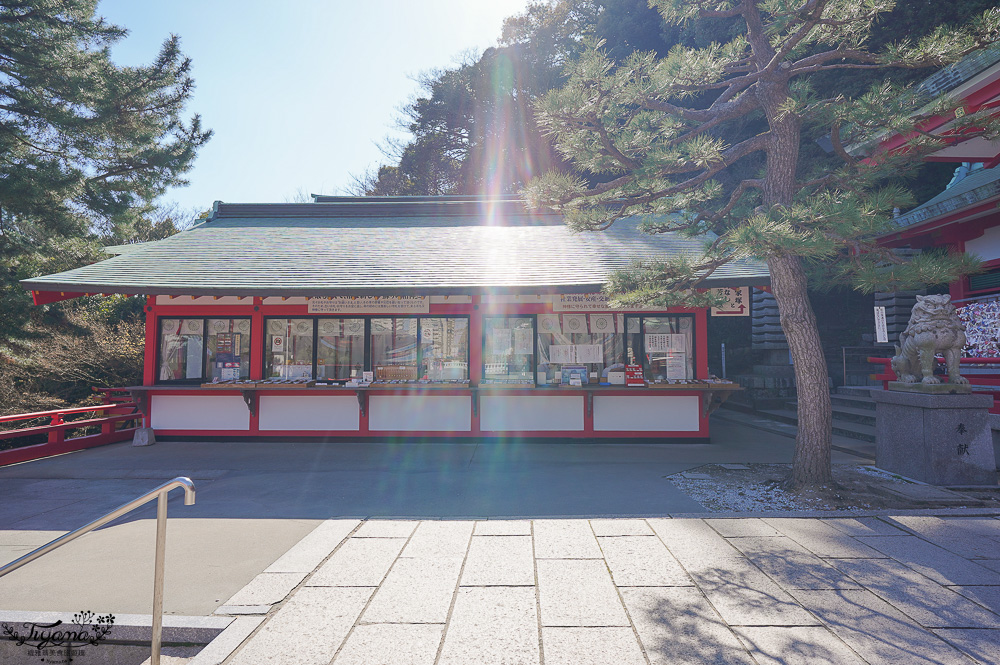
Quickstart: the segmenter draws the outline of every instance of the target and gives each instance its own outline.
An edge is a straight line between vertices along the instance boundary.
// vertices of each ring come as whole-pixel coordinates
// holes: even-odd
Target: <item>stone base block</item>
[[[888,389],[891,391],[916,393],[934,395],[959,394],[971,394],[972,390],[970,384],[960,384],[944,383],[934,384],[912,383],[905,383],[897,381],[892,381],[888,383]]]
[[[154,445],[156,443],[154,430],[151,428],[139,428],[134,433],[132,445],[134,447],[138,447]]]
[[[875,389],[870,392],[876,404],[876,463],[879,468],[934,485],[997,485],[997,475],[988,410],[993,404],[993,396],[980,394],[958,395],[934,395],[888,391]]]

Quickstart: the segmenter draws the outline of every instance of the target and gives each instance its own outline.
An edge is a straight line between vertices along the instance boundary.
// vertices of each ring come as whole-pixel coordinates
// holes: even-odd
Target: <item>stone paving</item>
[[[1000,663],[1000,518],[901,516],[896,517],[567,519],[458,521],[327,520],[216,611],[242,617],[241,646],[224,660],[231,665],[277,664],[454,665],[483,664],[608,665],[756,664],[801,663],[810,665]],[[215,656],[193,659],[193,663],[222,662]]]

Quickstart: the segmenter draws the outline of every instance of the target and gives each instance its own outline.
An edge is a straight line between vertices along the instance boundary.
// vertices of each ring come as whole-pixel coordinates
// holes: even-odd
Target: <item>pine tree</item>
[[[191,166],[199,148],[209,140],[212,132],[203,130],[197,114],[188,120],[181,117],[194,89],[190,61],[181,53],[177,36],[169,37],[150,66],[123,67],[111,61],[110,48],[128,33],[95,15],[97,0],[0,0],[0,310],[7,314],[0,323],[0,355],[9,354],[6,344],[25,335],[30,317],[43,323],[51,308],[35,308],[17,280],[75,267],[102,258],[99,236],[123,236],[123,230],[142,225],[155,209],[153,201],[169,187],[186,183],[182,177]]]
[[[893,9],[893,0],[650,0],[667,22],[688,31],[704,31],[710,21],[722,22],[708,33],[732,35],[727,41],[699,48],[677,45],[662,59],[651,53],[636,53],[617,65],[596,42],[569,69],[569,83],[547,95],[540,105],[541,125],[551,133],[559,150],[578,167],[580,175],[550,173],[530,183],[524,193],[531,202],[563,211],[575,229],[602,230],[624,216],[647,215],[646,230],[652,233],[672,231],[705,238],[705,258],[699,262],[642,264],[614,276],[608,286],[618,304],[705,304],[709,299],[698,287],[710,273],[737,258],[765,259],[794,364],[798,393],[798,431],[790,486],[831,482],[831,412],[827,370],[807,289],[810,276],[826,284],[845,283],[864,290],[949,281],[973,266],[962,257],[924,255],[908,263],[876,244],[877,235],[891,228],[891,210],[910,201],[900,178],[926,154],[960,138],[1000,136],[995,122],[970,113],[956,121],[949,139],[922,133],[917,121],[926,114],[954,114],[953,101],[929,99],[920,89],[884,82],[854,100],[824,88],[822,75],[840,71],[888,71],[945,65],[998,38],[1000,11],[992,9],[963,29],[942,25],[924,38],[886,43],[876,50],[867,49],[867,39],[880,15]],[[879,151],[877,138],[887,133],[908,137],[905,148],[890,155]]]
[[[181,115],[193,89],[189,60],[180,51],[178,38],[172,35],[163,45],[153,64],[126,68],[112,63],[109,49],[128,32],[95,16],[96,0],[4,0],[0,2],[0,233],[11,234],[22,224],[41,225],[49,231],[65,235],[84,234],[95,220],[108,220],[134,206],[148,203],[170,186],[185,183],[180,176],[189,169],[199,147],[209,139],[211,132],[202,130],[198,115],[185,122]]]

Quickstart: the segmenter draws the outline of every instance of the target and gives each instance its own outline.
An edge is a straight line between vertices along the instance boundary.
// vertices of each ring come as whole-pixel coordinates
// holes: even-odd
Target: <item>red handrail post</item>
[[[48,443],[62,443],[65,439],[65,430],[61,428],[52,430],[48,434]],[[50,425],[60,425],[65,423],[62,417],[63,413],[57,413],[52,415]]]

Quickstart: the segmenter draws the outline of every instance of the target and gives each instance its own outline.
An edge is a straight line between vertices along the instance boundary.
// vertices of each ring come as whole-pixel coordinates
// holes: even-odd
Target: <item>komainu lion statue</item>
[[[936,354],[941,353],[945,358],[949,382],[953,384],[969,384],[968,380],[960,375],[959,359],[966,342],[965,327],[958,317],[949,295],[918,296],[905,331],[899,335],[899,343],[895,348],[896,354],[891,360],[891,365],[900,382],[907,383],[940,384],[940,380],[933,375]]]

